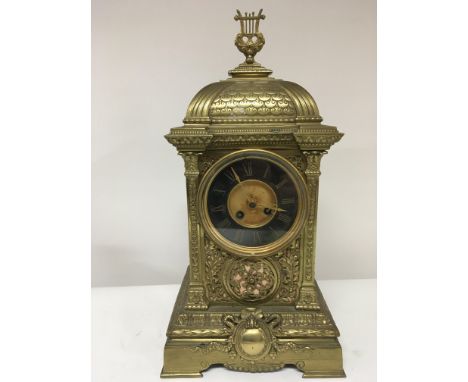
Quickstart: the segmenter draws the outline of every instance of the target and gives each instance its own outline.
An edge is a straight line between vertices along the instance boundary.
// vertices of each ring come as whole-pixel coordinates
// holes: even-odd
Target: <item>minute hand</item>
[[[287,212],[287,210],[277,207],[272,206],[268,206],[260,204],[257,204],[258,207],[269,208],[267,209],[275,210],[281,212]]]
[[[239,176],[236,172],[232,166],[231,168],[232,172],[237,182],[240,184],[243,182],[241,181]]]

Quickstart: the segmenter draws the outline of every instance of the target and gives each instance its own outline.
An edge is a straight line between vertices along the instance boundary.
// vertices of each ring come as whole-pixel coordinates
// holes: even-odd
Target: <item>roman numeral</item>
[[[282,205],[293,204],[295,203],[295,198],[291,197],[292,198],[284,198],[280,200],[280,204]]]
[[[271,232],[272,232],[275,237],[279,237],[280,235],[278,231],[273,228],[273,227],[270,226],[268,227]]]
[[[236,242],[242,242],[244,237],[245,231],[241,229],[240,229],[236,231],[235,238],[234,238]]]
[[[227,218],[225,218],[225,219],[221,221],[218,225],[220,228],[227,228],[231,226],[232,225],[231,221]]]
[[[263,176],[263,178],[268,179],[270,177],[271,173],[271,166],[268,162],[266,165],[266,166]]]
[[[292,219],[291,218],[290,216],[283,213],[279,213],[277,217],[277,219],[281,221],[286,224],[290,224]]]
[[[261,237],[259,232],[258,231],[254,231],[253,234],[253,240],[255,244],[259,244],[261,241]]]
[[[223,212],[223,214],[226,210],[226,206],[224,204],[220,204],[222,205],[214,206],[210,207],[210,210],[213,212]]]
[[[232,182],[234,182],[232,183],[236,182],[234,175],[230,172],[229,171],[225,171],[223,174]]]
[[[252,162],[250,161],[243,161],[242,165],[245,176],[251,176],[253,175]]]
[[[277,186],[275,186],[277,190],[278,190],[284,186],[288,181],[289,180],[285,177],[277,184],[275,185]]]
[[[217,193],[224,194],[226,193],[226,190],[224,190],[217,188],[213,188],[212,190]]]

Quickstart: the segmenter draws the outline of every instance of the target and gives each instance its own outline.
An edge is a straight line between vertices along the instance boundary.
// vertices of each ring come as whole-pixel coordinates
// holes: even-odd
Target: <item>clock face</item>
[[[299,207],[302,196],[298,187],[297,174],[282,159],[266,154],[256,156],[247,152],[234,157],[223,165],[212,175],[205,194],[206,215],[209,222],[209,228],[222,243],[246,253],[256,253],[274,247],[284,241],[298,224]]]

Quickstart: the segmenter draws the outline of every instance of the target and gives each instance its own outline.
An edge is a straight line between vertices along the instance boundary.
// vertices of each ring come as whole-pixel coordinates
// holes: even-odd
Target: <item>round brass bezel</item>
[[[288,245],[294,239],[298,236],[305,222],[307,214],[307,187],[304,179],[302,175],[295,166],[279,155],[270,151],[259,149],[244,149],[226,155],[213,164],[205,174],[201,180],[198,195],[198,201],[200,220],[205,231],[212,240],[225,251],[242,256],[265,256],[279,251]],[[243,159],[251,159],[259,159],[268,161],[282,168],[288,175],[296,188],[298,197],[297,208],[297,214],[293,224],[289,230],[279,239],[271,243],[262,246],[254,247],[249,247],[236,244],[228,240],[221,235],[213,225],[208,215],[207,194],[212,182],[219,172],[234,162]]]

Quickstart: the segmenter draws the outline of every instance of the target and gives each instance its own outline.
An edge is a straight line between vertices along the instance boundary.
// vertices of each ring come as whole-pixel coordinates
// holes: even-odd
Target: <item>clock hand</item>
[[[269,208],[267,209],[275,210],[279,212],[287,212],[287,210],[277,207],[263,205],[261,204],[257,204],[258,207]]]
[[[240,178],[232,166],[231,169],[235,178],[238,183],[242,183],[241,182]]]

